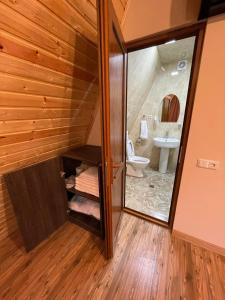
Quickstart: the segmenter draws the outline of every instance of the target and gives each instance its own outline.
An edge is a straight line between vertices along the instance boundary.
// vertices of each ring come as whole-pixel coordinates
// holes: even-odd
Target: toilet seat
[[[133,155],[135,156],[130,156],[128,162],[131,161],[129,162],[134,162],[138,164],[142,164],[142,163],[146,164],[147,162],[147,165],[150,161],[149,159],[144,157],[138,156]]]
[[[144,157],[138,156],[135,155],[135,151],[134,148],[133,143],[129,138],[127,132],[127,145],[126,149],[127,155],[127,175],[137,177],[144,177],[144,173],[143,172],[150,162],[150,159]]]

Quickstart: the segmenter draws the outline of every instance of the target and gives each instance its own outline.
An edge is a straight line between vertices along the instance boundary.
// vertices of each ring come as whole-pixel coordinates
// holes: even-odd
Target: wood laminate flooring
[[[164,228],[127,214],[123,214],[115,254],[112,260],[106,261],[102,254],[101,240],[88,232],[73,224],[67,223],[46,241],[27,255],[24,250],[19,239],[8,240],[0,245],[0,299],[61,299],[97,299],[132,299],[189,300],[212,299],[221,300],[225,299],[225,257],[212,253],[176,238],[171,238],[169,231]]]

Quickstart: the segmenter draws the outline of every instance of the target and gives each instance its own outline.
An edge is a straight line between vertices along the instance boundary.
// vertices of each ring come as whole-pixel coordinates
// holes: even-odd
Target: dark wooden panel
[[[66,215],[67,204],[65,191],[62,180],[60,176],[60,168],[59,159],[55,158],[5,175],[6,182],[9,194],[14,208],[18,223],[20,229],[23,237],[26,250],[28,251],[32,249],[45,239],[65,222],[67,218]]]
[[[87,145],[83,145],[85,146],[78,147],[67,152],[62,156],[65,157],[73,159],[82,161],[88,163],[96,165],[99,165],[101,162],[101,147],[99,146]]]

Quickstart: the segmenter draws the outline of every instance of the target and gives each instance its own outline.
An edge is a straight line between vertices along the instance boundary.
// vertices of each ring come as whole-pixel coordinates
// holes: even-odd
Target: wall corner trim
[[[221,255],[225,257],[225,249],[221,247],[211,243],[205,241],[197,238],[193,236],[187,234],[176,230],[173,230],[172,232],[172,236],[174,237],[185,241],[191,243],[196,246],[203,248],[209,251],[211,251],[217,254]]]

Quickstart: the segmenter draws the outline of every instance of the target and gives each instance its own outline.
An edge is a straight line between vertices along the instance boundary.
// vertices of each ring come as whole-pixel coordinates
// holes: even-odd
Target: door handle
[[[123,167],[124,163],[123,162],[119,162],[117,163],[112,163],[112,168],[114,169]]]

